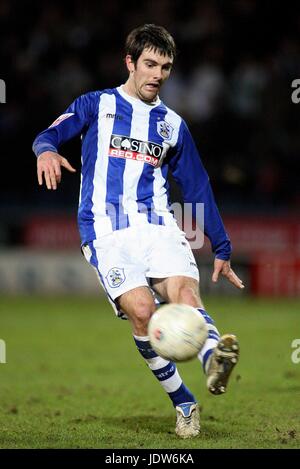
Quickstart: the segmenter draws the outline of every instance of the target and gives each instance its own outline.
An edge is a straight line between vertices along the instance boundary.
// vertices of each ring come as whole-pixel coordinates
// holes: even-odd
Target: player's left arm
[[[242,280],[238,278],[232,269],[230,263],[230,258],[232,249],[229,237],[224,227],[223,222],[216,204],[208,175],[203,165],[197,149],[186,123],[183,120],[179,132],[177,145],[174,149],[175,153],[169,160],[169,166],[175,180],[179,185],[182,191],[184,202],[192,203],[193,213],[193,217],[196,218],[196,203],[204,203],[204,232],[211,242],[212,250],[215,254],[214,269],[212,280],[216,283],[220,274],[224,276],[238,288],[244,288]]]
[[[243,281],[238,277],[231,267],[230,260],[225,260],[219,259],[215,256],[214,265],[214,269],[212,277],[212,280],[215,284],[218,280],[219,275],[221,274],[227,278],[233,285],[240,289],[243,289],[244,287]]]

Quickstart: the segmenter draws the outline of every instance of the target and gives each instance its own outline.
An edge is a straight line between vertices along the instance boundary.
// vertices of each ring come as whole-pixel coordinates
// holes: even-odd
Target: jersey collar
[[[161,103],[161,101],[159,97],[157,96],[156,100],[152,103],[149,103],[149,104],[137,98],[131,96],[123,90],[123,86],[125,85],[122,85],[116,88],[116,89],[121,96],[126,100],[132,104],[132,105],[137,104],[145,106],[147,109],[152,108],[153,108],[160,105]]]

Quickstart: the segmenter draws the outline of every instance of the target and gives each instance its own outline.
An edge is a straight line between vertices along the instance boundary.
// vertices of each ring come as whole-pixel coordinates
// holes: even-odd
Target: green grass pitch
[[[201,403],[201,434],[193,440],[180,440],[174,435],[175,413],[170,401],[136,350],[127,321],[116,319],[110,305],[103,298],[46,298],[24,297],[20,298],[1,298],[0,303],[0,339],[5,340],[7,364],[0,364],[0,448],[249,448],[300,448],[300,365],[292,362],[292,341],[300,336],[300,300],[273,300],[210,298],[206,299],[206,306],[221,332],[235,332],[239,337],[241,348],[241,359],[232,376],[227,394],[213,397],[206,389],[204,377],[198,359],[178,366],[182,377]]]

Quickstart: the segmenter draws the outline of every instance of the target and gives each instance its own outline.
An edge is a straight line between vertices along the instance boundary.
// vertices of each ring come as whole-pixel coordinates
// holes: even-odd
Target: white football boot
[[[221,336],[216,347],[209,358],[207,369],[207,387],[210,392],[215,395],[221,394],[226,392],[226,390],[229,378],[234,367],[237,363],[239,358],[239,345],[236,336],[231,334],[226,334]]]
[[[176,410],[177,416],[175,432],[179,437],[184,438],[189,438],[194,437],[198,435],[200,431],[200,424],[199,407],[197,403],[193,402],[188,402],[176,406]]]

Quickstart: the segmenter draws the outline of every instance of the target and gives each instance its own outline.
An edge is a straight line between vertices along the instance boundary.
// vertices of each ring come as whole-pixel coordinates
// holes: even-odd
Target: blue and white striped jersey
[[[83,243],[93,240],[113,231],[138,224],[151,223],[162,225],[172,225],[177,224],[169,208],[169,188],[167,177],[169,169],[182,191],[184,202],[190,202],[195,208],[197,203],[204,203],[205,234],[209,237],[213,250],[218,258],[227,260],[230,256],[231,246],[214,199],[208,176],[187,126],[181,117],[162,103],[159,99],[151,105],[128,95],[121,87],[91,92],[78,97],[52,125],[37,136],[33,144],[33,150],[37,157],[44,151],[59,151],[59,146],[80,133],[82,137],[82,162],[80,196],[78,215],[79,230]]]

